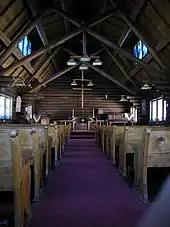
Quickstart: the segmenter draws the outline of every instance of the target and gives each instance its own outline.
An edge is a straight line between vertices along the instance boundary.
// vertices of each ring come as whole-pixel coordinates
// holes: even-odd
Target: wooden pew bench
[[[114,134],[115,138],[115,163],[117,168],[119,168],[120,162],[119,164],[120,155],[121,151],[123,148],[124,134],[125,126],[115,126],[114,130],[115,130]]]
[[[39,125],[29,125],[19,124],[16,124],[12,125],[7,125],[0,127],[3,128],[11,128],[11,127],[16,129],[19,131],[19,135],[20,145],[22,149],[26,149],[30,151],[33,155],[33,157],[30,168],[31,168],[31,201],[35,202],[39,201],[40,193],[40,188],[43,188],[45,183],[44,179],[48,174],[49,159],[48,158],[48,149],[49,145],[48,140],[48,129],[43,126]]]
[[[139,169],[138,171],[139,162],[137,153],[141,152],[141,148],[142,144],[143,133],[146,127],[147,126],[141,126],[138,125],[134,126],[126,126],[124,132],[124,136],[123,145],[121,150],[119,153],[119,167],[120,171],[124,177],[128,178],[127,179],[131,185],[136,184],[136,178],[138,174]]]
[[[51,148],[51,168],[53,169],[58,165],[59,161],[60,154],[59,147],[59,133],[58,126],[56,125],[48,125],[48,134],[51,138],[52,139]]]
[[[142,147],[142,151],[138,156],[139,161],[140,159],[139,165],[140,163],[140,169],[137,181],[138,185],[138,190],[140,193],[141,198],[146,202],[148,201],[148,169],[155,168],[161,168],[159,169],[170,167],[170,128],[164,127],[152,127],[144,130],[143,136]]]
[[[24,149],[20,147],[19,131],[15,129],[15,130],[7,128],[0,128],[0,221],[7,221],[8,225],[12,224],[16,227],[20,227],[24,225],[26,215],[28,219],[31,217],[30,200],[30,162],[32,157],[32,153],[28,149]]]

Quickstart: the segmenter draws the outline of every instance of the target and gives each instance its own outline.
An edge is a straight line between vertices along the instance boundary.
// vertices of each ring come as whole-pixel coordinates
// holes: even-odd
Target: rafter
[[[156,73],[160,75],[162,75],[165,73],[161,70],[157,70],[153,68],[149,65],[145,63],[137,58],[132,55],[134,54],[132,54],[123,48],[118,46],[118,45],[108,40],[104,37],[95,31],[91,29],[88,29],[87,27],[86,31],[91,35],[103,43],[120,53],[130,60],[136,62],[146,69]]]
[[[25,83],[26,85],[30,84],[33,79],[38,77],[42,71],[46,68],[51,59],[56,55],[59,49],[58,47],[57,49],[53,51],[49,57],[50,58],[46,58],[48,59],[44,62],[43,63],[39,69],[38,67],[38,69],[34,74],[33,76],[32,74],[32,77],[28,79]]]
[[[75,32],[71,32],[73,33],[68,34],[61,39],[62,40],[50,42],[47,46],[41,48],[30,55],[29,55],[15,63],[4,69],[0,71],[0,75],[3,75],[8,72],[16,68],[17,68],[22,65],[26,62],[30,61],[35,58],[39,56],[45,52],[49,51],[49,50],[59,46],[66,42],[67,41],[80,34],[83,30],[81,29],[80,29]]]
[[[40,21],[36,24],[36,28],[40,38],[44,46],[48,45],[48,40],[43,27],[41,23],[41,21]],[[35,7],[33,4],[32,5],[30,0],[27,0],[26,3],[25,3],[30,10],[32,15],[31,14],[32,18],[35,18],[37,15]],[[55,62],[53,58],[51,58],[51,61],[56,71],[57,70],[58,70]],[[48,52],[50,56],[51,51],[49,50]]]
[[[23,29],[22,28],[20,33],[18,33],[18,34],[6,49],[1,55],[0,58],[0,62],[4,62],[13,51],[14,47],[18,45],[18,44],[24,37],[30,33],[30,32],[42,18],[45,14],[47,10],[46,10],[42,12],[33,20],[25,27],[25,25]]]
[[[57,78],[58,78],[64,74],[68,72],[78,66],[80,64],[78,64],[75,66],[69,67],[62,70],[61,71],[54,74],[45,79],[44,81],[37,86],[33,88],[30,92],[35,92],[33,91],[47,84]]]
[[[0,40],[5,44],[6,48],[11,44],[11,40],[0,30]],[[13,52],[14,56],[18,59],[16,60],[19,60],[23,58],[23,55],[20,50],[16,47],[14,47]],[[33,74],[35,71],[29,62],[25,62],[24,65],[24,66],[28,71],[30,74]],[[1,66],[3,63],[4,62],[0,62]]]
[[[134,85],[137,90],[138,88],[137,86],[132,79],[130,77],[124,68],[121,64],[116,58],[108,49],[107,47],[106,50],[106,51],[109,55],[113,61],[122,73],[126,78],[128,80]]]
[[[170,38],[167,39],[162,41],[156,46],[156,50],[159,52],[163,49],[169,44],[170,40]],[[133,77],[138,73],[139,73],[140,69],[141,71],[142,69],[141,65],[137,65],[131,72],[130,75],[131,79]],[[153,58],[151,54],[150,53],[144,58],[144,62],[146,63],[149,63]]]
[[[66,34],[68,31],[68,24],[66,19],[64,17],[64,22],[65,30]],[[61,0],[61,3],[63,11],[65,12],[65,4],[64,0]]]
[[[131,17],[133,21],[136,21],[136,19],[138,16],[143,6],[147,0],[140,0],[140,1],[138,0],[138,1],[135,8],[134,8],[132,12]],[[126,27],[123,31],[120,38],[119,37],[118,44],[121,48],[128,37],[129,33],[130,35],[131,30],[132,29],[128,27],[130,26],[126,26]]]
[[[99,68],[95,67],[89,63],[86,63],[87,65],[95,71],[102,75],[104,77],[111,81],[115,84],[127,91],[129,93],[135,95],[136,93],[134,92],[125,85],[124,85],[117,80],[113,78],[113,77],[109,75],[105,72]]]
[[[153,57],[158,64],[162,69],[166,69],[165,63],[163,61],[159,55],[156,50],[152,45],[146,38],[145,35],[143,35],[139,28],[130,17],[126,14],[122,8],[122,7],[118,1],[114,1],[114,4],[113,1],[114,0],[111,0],[113,4],[113,8],[114,6],[115,8],[115,3],[118,8],[119,8],[119,13],[120,11],[121,16],[127,24],[141,41],[143,41],[148,48]]]

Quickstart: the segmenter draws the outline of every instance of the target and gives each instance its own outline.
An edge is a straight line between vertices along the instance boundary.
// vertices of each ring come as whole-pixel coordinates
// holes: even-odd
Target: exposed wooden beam
[[[163,61],[159,55],[156,50],[152,45],[146,38],[144,34],[143,36],[142,30],[141,32],[139,28],[132,19],[125,13],[120,4],[120,2],[119,4],[117,0],[116,2],[116,5],[119,9],[120,15],[121,13],[121,16],[127,24],[132,30],[141,41],[143,41],[149,50],[149,51],[152,55],[155,60],[162,69],[166,69],[165,63]],[[113,4],[113,8],[115,6],[114,2]],[[113,3],[113,0],[112,1]]]
[[[41,21],[40,21],[36,24],[36,28],[40,38],[44,46],[48,45],[48,40],[43,27],[41,23]],[[26,3],[27,8],[29,8],[31,12],[32,15],[31,15],[34,19],[37,16],[36,9],[34,5],[32,4],[31,0],[27,0]],[[50,58],[52,63],[53,64],[56,71],[58,70],[54,60],[53,58]],[[48,52],[50,56],[51,51],[49,50]]]
[[[166,26],[170,29],[170,23],[168,23],[164,17],[159,11],[156,7],[152,2],[151,0],[147,0],[147,4],[151,7],[160,18]]]
[[[5,9],[2,9],[0,13],[0,17],[2,17],[7,11],[16,1],[17,0],[12,0],[3,8]]]
[[[43,63],[34,74],[34,75],[25,82],[26,85],[29,85],[33,79],[39,76],[43,69],[44,70],[45,69],[50,61],[57,53],[59,49],[58,47],[57,49],[53,51],[49,57],[50,58],[46,58],[48,59],[44,62]]]
[[[1,55],[0,58],[0,62],[4,62],[13,51],[14,47],[16,47],[21,40],[27,35],[30,33],[30,32],[42,18],[45,14],[47,10],[46,10],[42,12],[33,20],[25,27],[24,27],[23,31],[21,28],[21,32],[18,33],[18,34],[6,49]]]
[[[37,86],[33,88],[30,92],[33,92],[37,89],[47,84],[57,78],[58,78],[64,74],[68,72],[78,66],[80,64],[78,64],[75,66],[69,67],[60,71],[61,72],[58,72],[50,76]]]
[[[65,30],[66,34],[68,31],[68,26],[67,21],[64,17],[64,22]],[[62,9],[65,13],[65,4],[64,0],[61,0]]]
[[[149,65],[145,63],[137,58],[132,55],[134,54],[132,54],[123,48],[118,46],[118,45],[106,39],[106,38],[95,31],[91,29],[87,28],[86,31],[91,35],[97,39],[111,48],[115,50],[119,53],[120,53],[130,60],[136,62],[142,66],[146,69],[156,73],[160,75],[164,75],[164,72],[161,70],[157,70],[153,68]]]
[[[135,95],[135,92],[134,92],[125,85],[121,83],[117,80],[112,77],[105,72],[99,68],[95,67],[89,63],[86,63],[87,65],[95,71],[97,72],[106,78],[111,81],[115,84],[127,91],[129,93]]]
[[[69,21],[76,26],[80,28],[81,26],[82,28],[82,24],[75,20],[69,16],[63,11],[59,9],[58,10],[55,6],[55,9],[53,6],[53,11],[55,12],[60,16]]]
[[[83,30],[81,29],[80,29],[75,32],[71,32],[73,33],[68,34],[61,39],[62,40],[50,42],[47,46],[41,48],[30,55],[29,55],[15,63],[4,69],[0,71],[0,75],[3,75],[8,72],[16,68],[17,68],[22,65],[26,62],[30,61],[35,58],[39,56],[45,52],[49,51],[49,50],[59,46],[66,42],[67,41],[80,34]]]
[[[111,12],[113,13],[110,13],[104,16],[98,20],[90,24],[88,27],[91,28],[95,26],[100,23],[101,23],[106,20],[113,16],[115,12]]]
[[[106,51],[109,55],[113,61],[122,73],[126,78],[128,80],[135,86],[135,88],[139,90],[139,89],[132,79],[130,77],[124,68],[121,64],[116,58],[108,49],[107,47],[106,50]]]
[[[143,6],[147,0],[140,0],[140,1],[138,0],[138,1],[135,8],[134,8],[132,12],[131,17],[133,21],[136,21],[136,19],[138,16]],[[129,26],[126,26],[126,27],[123,31],[120,38],[119,37],[118,44],[121,48],[122,47],[127,38],[131,31],[131,27],[130,29]]]
[[[162,40],[156,47],[156,50],[159,52],[167,46],[170,41],[170,40],[169,36],[166,40]],[[131,78],[137,74],[141,69],[142,71],[142,69],[141,65],[137,65],[132,71],[130,74],[130,76]],[[150,53],[143,59],[145,63],[149,63],[153,58],[151,54]]]
[[[11,44],[11,40],[0,30],[0,39],[5,45],[7,47]],[[16,47],[14,47],[13,52],[14,55],[17,59],[18,60],[22,59],[24,57],[20,50]],[[25,61],[24,66],[28,71],[30,74],[33,74],[35,71],[31,65],[30,62],[26,62]],[[3,63],[4,62],[0,62],[1,66]]]
[[[104,0],[103,3],[103,7],[101,9],[101,14],[104,14],[106,10],[107,0]]]

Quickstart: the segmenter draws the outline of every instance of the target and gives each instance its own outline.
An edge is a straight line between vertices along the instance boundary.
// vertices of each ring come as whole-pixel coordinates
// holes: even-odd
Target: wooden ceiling
[[[6,77],[10,78],[10,86],[15,87],[21,93],[25,94],[42,91],[48,93],[48,90],[55,90],[59,90],[63,89],[62,94],[69,93],[70,85],[73,78],[80,76],[80,71],[76,68],[72,69],[68,68],[66,63],[72,54],[83,55],[83,31],[86,36],[87,52],[90,55],[97,52],[104,65],[98,67],[91,67],[85,75],[87,79],[92,79],[95,85],[92,94],[104,97],[107,92],[112,100],[119,100],[121,94],[131,95],[132,97],[143,96],[140,88],[144,81],[148,81],[154,87],[155,92],[159,89],[162,94],[169,95],[170,55],[170,2],[167,0],[101,0],[87,0],[83,2],[74,0],[50,0],[46,1],[36,0],[0,0],[0,61],[1,67],[0,74],[2,82]],[[142,61],[133,56],[133,49],[138,40],[142,40],[147,45],[149,52]],[[32,54],[25,58],[17,47],[20,40],[27,34],[32,44]],[[27,86],[25,87],[16,87],[15,84],[20,77]]]

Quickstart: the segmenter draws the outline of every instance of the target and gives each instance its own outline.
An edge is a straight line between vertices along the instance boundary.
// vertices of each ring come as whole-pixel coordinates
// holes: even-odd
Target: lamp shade
[[[92,83],[91,79],[87,85],[89,87],[90,87],[94,86],[93,81]]]
[[[153,87],[150,86],[146,83],[141,87],[141,90],[149,90]]]
[[[124,96],[126,95],[121,95],[121,96],[120,102],[127,102],[129,100]]]
[[[71,58],[68,62],[67,60],[67,65],[70,66],[75,66],[77,64],[75,60]]]
[[[83,63],[83,64],[80,65],[79,69],[82,70],[88,70],[88,66],[87,65]]]
[[[74,79],[73,82],[72,81],[71,86],[77,86],[77,83]]]
[[[98,59],[97,59],[93,62],[93,66],[101,66],[102,64],[102,62]]]

